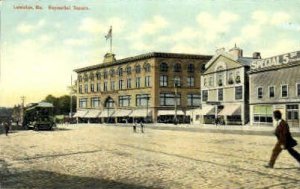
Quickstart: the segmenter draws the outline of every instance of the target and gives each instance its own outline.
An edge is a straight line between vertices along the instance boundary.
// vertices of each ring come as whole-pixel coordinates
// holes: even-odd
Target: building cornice
[[[148,59],[151,58],[172,58],[191,59],[195,59],[210,60],[212,56],[210,55],[203,55],[191,54],[173,53],[155,52],[151,52],[149,53],[143,54],[131,57],[128,57],[123,59],[117,60],[113,62],[105,63],[100,63],[98,64],[85,67],[76,69],[74,70],[77,74],[78,73],[91,70],[100,68],[104,68],[119,65],[124,64],[130,62]]]
[[[251,70],[247,73],[251,74],[249,75],[258,73],[262,72],[271,71],[278,70],[283,68],[287,68],[291,67],[300,66],[300,61],[295,62],[289,63],[287,64],[277,65],[269,67],[254,69],[256,70]]]

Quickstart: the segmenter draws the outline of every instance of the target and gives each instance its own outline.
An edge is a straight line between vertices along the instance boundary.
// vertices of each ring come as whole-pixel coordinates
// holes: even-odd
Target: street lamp
[[[146,102],[146,118],[145,122],[148,122],[148,105],[150,97],[148,95],[145,97],[147,101]]]

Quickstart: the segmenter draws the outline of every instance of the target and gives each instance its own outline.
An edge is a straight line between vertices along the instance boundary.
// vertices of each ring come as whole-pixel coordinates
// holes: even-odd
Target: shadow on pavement
[[[135,184],[126,183],[100,178],[96,178],[76,176],[47,171],[39,170],[29,171],[23,172],[7,175],[2,176],[2,180],[0,184],[0,188],[45,188],[49,189],[56,188],[81,189],[85,188],[109,189],[107,188],[126,189],[134,189],[151,188],[149,187],[143,186]]]

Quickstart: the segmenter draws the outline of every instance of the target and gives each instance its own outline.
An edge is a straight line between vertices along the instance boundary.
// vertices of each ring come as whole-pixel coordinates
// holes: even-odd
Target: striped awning
[[[241,115],[241,106],[239,105],[234,104],[236,105],[225,105],[223,109],[217,114],[220,115],[227,116],[234,115]]]
[[[129,116],[132,112],[132,110],[123,109],[120,109],[116,110],[116,111],[113,116],[116,117],[124,117]]]
[[[165,115],[175,115],[175,110],[159,110],[158,112],[158,116]],[[181,110],[177,110],[176,114],[177,112],[177,115],[184,115],[184,112]]]
[[[107,110],[109,109],[104,109],[101,113],[101,114],[97,116],[103,118],[109,117],[113,117],[113,114],[116,112],[114,111],[116,110],[112,109]]]
[[[152,112],[149,108],[147,113],[147,109],[135,109],[137,110],[133,110],[133,112],[128,116],[133,117],[142,117],[151,116]]]
[[[77,111],[74,115],[73,117],[84,117],[88,112],[88,110],[77,110]]]
[[[202,115],[214,115],[215,113],[215,107],[213,106],[206,106],[202,107],[201,111],[199,111],[199,114]]]
[[[89,110],[87,114],[83,116],[86,118],[96,118],[100,115],[101,111],[99,110]]]

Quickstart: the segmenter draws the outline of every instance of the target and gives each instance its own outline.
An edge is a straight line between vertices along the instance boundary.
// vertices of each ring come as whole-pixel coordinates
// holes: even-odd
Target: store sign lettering
[[[297,61],[300,61],[300,51],[296,51],[296,52],[287,53],[285,54],[272,57],[269,58],[256,60],[251,63],[251,70],[255,70],[256,69],[268,67],[278,65],[285,64]]]

